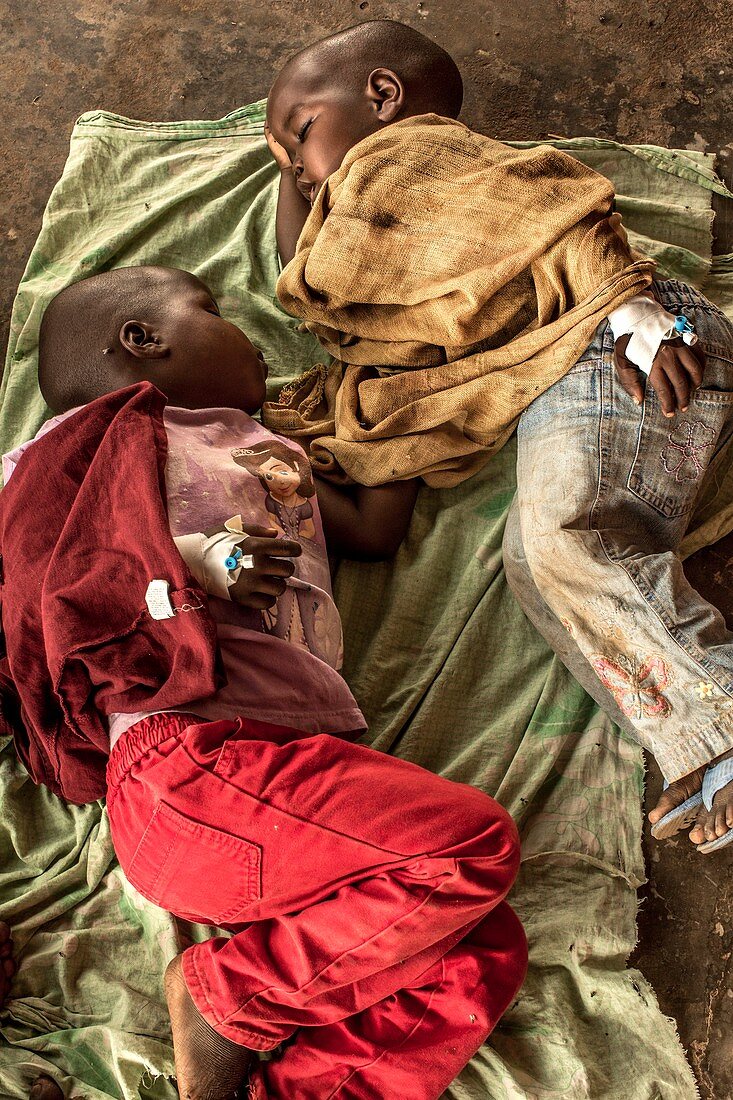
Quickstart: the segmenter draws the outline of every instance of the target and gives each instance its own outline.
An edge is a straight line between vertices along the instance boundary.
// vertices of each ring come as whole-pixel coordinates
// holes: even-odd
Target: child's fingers
[[[244,534],[255,537],[272,539],[277,537],[277,528],[253,524],[241,524]]]
[[[263,555],[270,557],[299,557],[302,553],[302,546],[294,540],[262,538],[251,537],[240,544],[243,552],[254,556]]]
[[[258,570],[250,570],[244,569],[229,590],[230,598],[241,606],[262,610],[272,606],[276,601],[280,593],[267,590],[275,585],[275,581],[270,582],[260,574]],[[285,586],[284,580],[279,583]]]
[[[688,408],[691,391],[691,380],[677,352],[672,352],[664,356],[660,365],[666,376],[672,388],[676,405],[680,410],[684,411]]]
[[[683,362],[685,368],[691,377],[694,387],[701,385],[704,375],[705,365],[705,354],[702,345],[698,342],[697,344],[689,346],[684,344],[680,351],[680,356]]]
[[[257,562],[258,568],[261,575],[276,578],[288,578],[292,576],[295,570],[295,566],[293,562],[286,558],[277,558],[269,556],[258,557]]]
[[[662,345],[657,353],[649,379],[653,388],[659,399],[665,417],[672,417],[678,408],[686,412],[694,389],[702,383],[705,364],[704,350],[698,345],[687,346],[680,339]],[[628,337],[618,337],[614,353],[617,373],[622,386],[638,405],[643,401],[644,391],[641,372],[624,355]]]
[[[280,597],[284,592],[287,586],[285,579],[266,575],[264,575],[256,581],[255,594],[272,596],[276,599]]]
[[[260,592],[253,592],[244,600],[240,601],[245,606],[258,610],[266,610],[274,606],[277,601],[277,596]]]
[[[683,364],[694,380],[695,385],[699,385],[702,381],[705,365],[705,354],[703,344],[698,340],[695,344],[687,345],[680,336],[663,342],[661,349],[674,352]]]
[[[283,146],[274,138],[268,125],[265,123],[264,128],[264,132],[268,146],[278,166],[283,169],[292,167],[292,163],[289,155]]]
[[[705,361],[704,351],[696,345],[687,346],[681,340],[662,344],[657,354],[651,378],[655,378],[654,372],[658,369],[666,376],[674,396],[675,403],[682,411],[686,411],[693,391],[703,380]],[[653,388],[659,392],[656,383]],[[663,407],[668,416],[669,410]]]
[[[655,364],[649,376],[649,380],[659,400],[663,414],[667,417],[673,417],[675,408],[675,396],[673,388],[663,369],[660,365]]]
[[[272,607],[285,590],[288,578],[294,573],[295,567],[290,558],[302,554],[302,546],[293,540],[273,540],[269,538],[258,539],[252,536],[241,544],[247,554],[251,554],[254,560],[254,567],[242,569],[230,590],[231,598],[241,605],[255,609],[262,610]]]

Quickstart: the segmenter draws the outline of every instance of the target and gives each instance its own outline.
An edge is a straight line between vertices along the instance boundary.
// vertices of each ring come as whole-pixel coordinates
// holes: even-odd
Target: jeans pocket
[[[733,363],[708,352],[704,386],[696,391],[686,413],[677,413],[673,421],[664,417],[657,397],[648,381],[635,454],[627,482],[628,489],[666,518],[677,518],[693,510],[703,477],[711,462],[729,440],[733,426],[733,390],[714,388],[718,379],[730,381],[733,370]]]
[[[129,881],[145,897],[177,916],[197,922],[225,925],[261,896],[261,848],[257,845],[190,818],[159,800],[126,873]]]

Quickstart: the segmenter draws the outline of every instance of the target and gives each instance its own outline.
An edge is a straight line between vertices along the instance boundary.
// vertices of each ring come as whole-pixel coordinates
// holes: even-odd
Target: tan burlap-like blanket
[[[451,486],[471,475],[507,440],[524,408],[571,367],[589,342],[601,318],[652,281],[653,262],[631,255],[612,209],[612,183],[563,152],[547,147],[517,151],[444,118],[427,114],[388,126],[356,145],[320,193],[300,237],[296,255],[280,276],[276,291],[284,307],[313,331],[338,363],[309,371],[262,411],[267,426],[310,445],[312,462],[321,472],[370,485],[419,475],[431,486]]]

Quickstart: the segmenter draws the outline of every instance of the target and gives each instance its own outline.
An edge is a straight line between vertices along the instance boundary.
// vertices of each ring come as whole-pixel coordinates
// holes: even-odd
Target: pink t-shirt
[[[296,571],[272,609],[260,612],[212,595],[208,603],[214,620],[227,682],[214,696],[186,704],[185,711],[212,720],[244,716],[313,733],[354,733],[365,729],[365,720],[339,671],[342,653],[341,624],[332,596],[326,547],[308,459],[300,447],[291,441],[274,435],[242,411],[231,409],[190,410],[166,407],[163,417],[168,439],[166,482],[169,520],[174,537],[221,528],[227,520],[240,515],[243,523],[277,528],[278,537],[297,540],[303,548],[302,556],[292,559]],[[112,743],[143,714],[110,715],[110,736]],[[6,482],[24,450],[31,444],[27,443],[2,458]],[[46,433],[76,410],[45,423],[36,438]]]

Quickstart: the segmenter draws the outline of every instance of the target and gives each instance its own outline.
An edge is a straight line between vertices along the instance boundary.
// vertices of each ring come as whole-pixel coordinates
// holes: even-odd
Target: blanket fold
[[[280,276],[276,289],[283,307],[300,319],[337,361],[337,367],[310,372],[265,406],[262,417],[268,427],[310,444],[312,461],[321,472],[370,485],[416,476],[437,487],[455,485],[475,472],[507,441],[524,407],[574,365],[605,315],[650,284],[655,263],[632,253],[613,210],[614,190],[609,180],[551,146],[518,151],[434,114],[394,123],[357,144],[321,190],[299,240],[296,255]]]
[[[202,592],[172,540],[165,498],[166,433],[163,424],[164,395],[145,381],[97,398],[45,434],[21,455],[12,477],[0,495],[1,607],[0,736],[12,732],[19,753],[34,780],[72,803],[82,804],[105,797],[109,739],[107,719],[111,713],[156,712],[215,693],[223,677],[215,627]],[[156,619],[145,598],[150,581],[163,582],[174,615]]]

